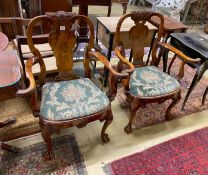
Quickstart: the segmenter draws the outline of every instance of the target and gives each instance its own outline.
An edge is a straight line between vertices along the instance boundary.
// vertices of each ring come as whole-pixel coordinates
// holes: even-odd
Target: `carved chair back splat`
[[[135,23],[135,27],[134,25],[129,31],[129,38],[131,42],[131,46],[133,61],[134,66],[143,66],[148,64],[149,60],[146,60],[146,64],[144,61],[144,54],[145,42],[148,37],[149,31],[149,29],[147,25],[145,25],[146,21],[151,23],[151,17],[154,16],[158,17],[161,21],[158,29],[157,36],[154,40],[154,43],[152,53],[152,60],[151,64],[157,66],[158,58],[156,54],[158,48],[157,44],[161,39],[164,28],[164,20],[162,15],[150,11],[148,12],[138,12],[134,11],[130,14],[128,14],[124,16],[124,17],[120,19],[117,25],[116,32],[116,39],[117,45],[123,47],[123,42],[121,39],[120,29],[122,24],[125,19],[130,17]],[[123,51],[122,49],[123,53],[124,55],[124,49]]]
[[[85,20],[89,27],[90,38],[88,46],[89,50],[90,49],[94,47],[94,34],[93,25],[92,23],[87,17],[79,15],[79,16],[72,13],[58,12],[58,15],[54,13],[48,13],[46,14],[48,15],[35,17],[31,23],[30,22],[30,26],[27,31],[28,44],[31,51],[34,55],[36,57],[41,57],[41,55],[39,51],[35,46],[33,42],[32,36],[33,32],[33,28],[37,22],[45,23],[49,23],[52,27],[52,30],[48,37],[48,42],[54,53],[54,55],[56,59],[56,63],[58,70],[59,73],[57,77],[58,78],[77,77],[72,74],[73,62],[73,57],[74,49],[76,46],[76,36],[72,27],[75,23],[76,21],[81,19]],[[90,71],[89,67],[85,64],[85,67],[86,75],[90,75],[89,71]],[[44,79],[45,73],[45,68],[42,68],[41,74],[42,78],[43,79]],[[45,67],[44,63],[41,67]]]

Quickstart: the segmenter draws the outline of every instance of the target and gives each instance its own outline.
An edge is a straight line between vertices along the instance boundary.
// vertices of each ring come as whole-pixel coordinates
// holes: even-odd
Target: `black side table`
[[[178,50],[184,54],[184,58],[179,56],[179,58],[183,60],[184,62],[180,70],[183,70],[181,74],[182,74],[183,77],[184,66],[186,64],[193,68],[194,69],[196,69],[196,72],[189,89],[186,95],[185,99],[183,103],[182,108],[183,109],[191,93],[202,77],[204,73],[208,68],[208,39],[207,39],[196,33],[174,33],[170,35],[171,39],[169,44],[175,48],[173,49],[166,48],[176,53],[177,51]],[[207,88],[204,93],[202,101],[202,104],[204,104],[206,96],[208,92],[208,88]],[[188,61],[187,59],[183,59],[187,56],[188,59],[190,59],[194,60],[199,59],[199,61]],[[172,64],[171,62],[170,67]]]

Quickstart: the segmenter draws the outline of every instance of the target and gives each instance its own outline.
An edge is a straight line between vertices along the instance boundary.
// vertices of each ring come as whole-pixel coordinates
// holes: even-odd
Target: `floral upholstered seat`
[[[165,73],[160,71],[157,67],[153,66],[145,66],[147,67],[142,67],[136,68],[134,72],[131,76],[130,83],[130,91],[132,95],[137,96],[142,96],[146,97],[155,96],[159,96],[161,95],[170,93],[178,89],[180,86],[179,82],[176,79]]]
[[[103,110],[110,105],[110,102],[106,95],[87,78],[82,79],[68,81],[56,82],[44,85],[42,89],[42,94],[41,109],[40,107],[42,117],[47,120],[56,120],[58,121],[63,120],[67,120],[90,115]]]

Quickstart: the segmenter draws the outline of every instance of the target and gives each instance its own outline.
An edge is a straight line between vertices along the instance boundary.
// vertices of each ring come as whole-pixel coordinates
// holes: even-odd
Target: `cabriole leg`
[[[124,131],[128,134],[132,132],[132,124],[135,118],[136,114],[137,111],[140,107],[139,103],[135,100],[133,100],[133,101],[130,105],[130,116],[129,121],[127,125],[124,129]]]
[[[52,160],[54,157],[52,145],[52,141],[50,136],[51,134],[47,125],[48,124],[43,124],[40,120],[40,126],[41,132],[43,139],[45,142],[47,147],[47,151],[46,152],[43,156],[45,160]]]
[[[107,127],[112,123],[113,119],[113,117],[112,110],[110,109],[105,119],[104,118],[105,121],[101,131],[101,137],[103,142],[107,142],[110,141],[108,134],[106,132]]]

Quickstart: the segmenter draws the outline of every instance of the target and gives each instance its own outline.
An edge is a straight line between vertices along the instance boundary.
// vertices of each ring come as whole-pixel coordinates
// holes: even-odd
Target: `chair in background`
[[[182,21],[184,24],[185,22],[190,9],[191,5],[197,2],[197,0],[174,0],[176,1],[168,0],[161,0],[159,4],[156,5],[156,12],[161,13],[161,14],[169,16],[177,20],[178,21]]]
[[[16,41],[15,42],[17,50],[19,54],[20,59],[23,70],[24,75],[25,73],[25,61],[33,56],[33,55],[30,51],[28,46],[26,32],[28,26],[31,20],[32,19],[18,18],[13,18],[13,22],[15,37]],[[41,50],[41,54],[43,58],[48,58],[53,56],[53,52],[49,46],[48,43],[48,35],[43,33],[41,24],[36,24],[35,29],[33,33],[33,40],[34,44],[40,45]]]
[[[118,66],[118,71],[124,71],[127,66],[129,68],[125,71],[129,72],[129,76],[127,79],[123,79],[122,81],[124,88],[124,92],[130,104],[130,116],[129,121],[127,125],[124,129],[126,133],[132,132],[132,124],[135,117],[136,113],[139,108],[145,107],[146,104],[155,102],[162,103],[168,99],[172,99],[172,102],[168,108],[166,112],[166,117],[168,120],[171,119],[170,111],[177,103],[180,100],[181,96],[180,84],[177,80],[166,73],[162,72],[159,68],[157,68],[159,57],[158,59],[157,53],[159,47],[158,43],[161,39],[164,26],[164,17],[160,14],[148,11],[139,11],[137,12],[132,12],[131,14],[127,14],[121,17],[117,25],[116,32],[116,40],[118,47],[116,47],[115,52],[120,60]],[[147,58],[147,62],[144,62],[144,52],[145,42],[148,37],[149,32],[149,28],[145,25],[146,21],[151,22],[150,20],[152,16],[156,16],[161,20],[158,30],[157,36],[155,39],[152,52],[152,57],[150,66]],[[131,42],[132,55],[133,59],[133,64],[129,63],[125,57],[124,41],[121,40],[121,33],[120,31],[122,23],[129,17],[134,21],[135,25],[129,31],[129,38]],[[134,72],[128,70],[128,69],[132,69],[133,65],[135,66]]]
[[[27,29],[27,39],[29,47],[34,56],[26,61],[26,71],[30,84],[27,89],[19,91],[17,95],[31,94],[31,106],[34,115],[39,117],[39,120],[42,136],[47,145],[47,153],[45,158],[50,159],[53,157],[52,144],[50,136],[54,133],[59,133],[60,129],[74,126],[83,127],[88,123],[96,120],[105,121],[101,133],[101,137],[104,143],[110,140],[106,132],[107,128],[113,120],[110,101],[106,95],[90,80],[91,74],[89,63],[92,60],[98,59],[108,68],[111,73],[111,75],[109,79],[113,88],[114,86],[112,79],[123,78],[127,77],[128,73],[116,73],[106,58],[94,50],[94,29],[93,24],[87,17],[67,12],[51,13],[33,18]],[[55,57],[58,70],[58,74],[52,82],[45,83],[45,78],[46,72],[44,63],[40,52],[34,45],[32,33],[34,28],[37,23],[51,23],[52,29],[48,36],[48,39],[50,46],[54,52]],[[86,48],[85,57],[83,62],[86,78],[79,79],[73,72],[73,54],[76,43],[76,36],[72,27],[78,20],[85,21],[89,28],[90,33],[89,38],[89,43]],[[39,63],[41,70],[39,78],[41,94],[37,93],[36,85],[32,71],[32,66]],[[109,96],[116,90],[112,88],[108,92]],[[38,103],[37,96],[40,96],[41,102],[39,108]],[[60,26],[65,26],[61,30]]]

